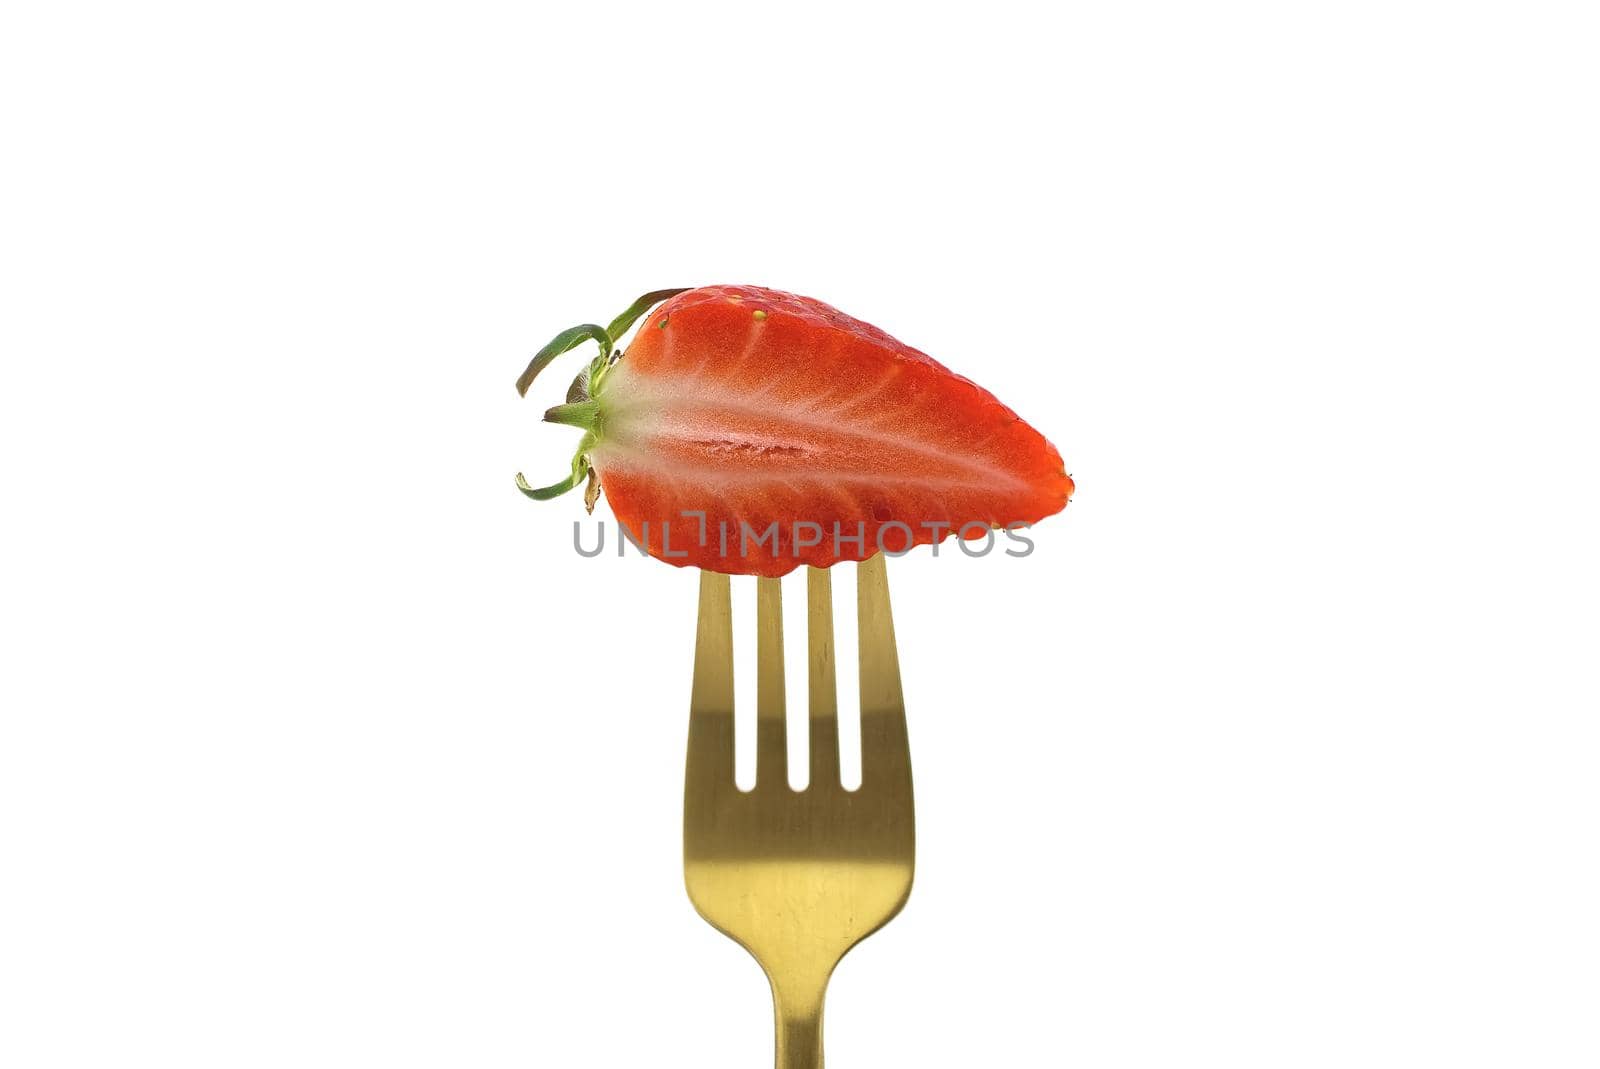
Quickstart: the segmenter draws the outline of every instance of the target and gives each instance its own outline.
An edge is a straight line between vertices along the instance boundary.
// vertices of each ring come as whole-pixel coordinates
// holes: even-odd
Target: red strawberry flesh
[[[572,420],[592,427],[586,455],[619,522],[653,555],[674,564],[740,574],[783,575],[803,563],[819,567],[940,540],[953,532],[966,538],[990,538],[989,528],[1028,525],[1063,509],[1074,487],[1054,447],[989,392],[880,330],[813,299],[753,286],[710,286],[683,292],[651,311],[622,358],[597,376],[592,408]]]

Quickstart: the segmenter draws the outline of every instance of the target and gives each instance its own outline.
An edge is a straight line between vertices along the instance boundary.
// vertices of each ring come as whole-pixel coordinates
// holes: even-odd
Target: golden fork
[[[684,828],[685,879],[690,899],[705,920],[746,948],[763,968],[771,984],[776,1020],[777,1069],[819,1069],[823,1065],[822,1020],[826,983],[845,952],[896,916],[909,895],[913,875],[914,823],[909,751],[884,559],[881,554],[858,566],[858,613],[863,783],[853,792],[842,788],[839,769],[830,572],[807,568],[810,778],[805,791],[792,791],[787,779],[781,595],[778,579],[757,580],[757,780],[752,791],[739,791],[734,779],[732,632],[728,575],[702,572],[686,773]]]

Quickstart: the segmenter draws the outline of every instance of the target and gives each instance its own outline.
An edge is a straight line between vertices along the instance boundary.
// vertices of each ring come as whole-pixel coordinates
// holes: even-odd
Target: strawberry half
[[[557,355],[593,338],[602,351],[571,384],[566,404],[548,410],[544,419],[585,430],[567,480],[538,490],[517,475],[518,488],[535,499],[550,499],[586,481],[589,509],[602,489],[633,541],[667,563],[729,573],[781,576],[803,563],[819,567],[957,537],[992,539],[991,529],[1023,527],[1063,509],[1075,487],[1055,447],[986,390],[878,329],[813,299],[759,287],[727,285],[648,293],[605,328],[589,323],[563,332],[535,357],[516,385],[520,394]],[[661,301],[623,354],[612,346],[633,323]]]

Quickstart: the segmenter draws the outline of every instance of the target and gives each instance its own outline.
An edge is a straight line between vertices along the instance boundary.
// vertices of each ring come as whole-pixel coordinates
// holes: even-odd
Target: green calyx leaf
[[[687,292],[687,288],[678,288],[653,291],[638,298],[629,308],[610,323],[606,331],[613,342],[629,329],[632,325],[652,307],[681,293]]]
[[[515,384],[519,395],[525,396],[536,376],[558,356],[574,348],[586,340],[592,338],[600,342],[603,356],[609,356],[613,342],[605,329],[595,324],[581,324],[560,333],[535,355]]]
[[[590,388],[594,370],[593,362],[578,374],[569,386],[566,397],[567,403],[574,403],[589,400],[591,395]]]
[[[604,328],[592,323],[578,325],[561,332],[535,355],[515,384],[519,394],[524,396],[538,374],[558,356],[591,339],[597,340],[601,348],[600,356],[591,365],[591,372],[606,365],[616,342],[630,327],[654,305],[686,291],[687,287],[653,291],[641,296],[625,311]]]
[[[596,438],[592,432],[586,434],[574,456],[571,469],[567,478],[545,487],[536,488],[530,485],[522,473],[518,472],[516,476],[516,485],[523,494],[535,500],[548,500],[561,496],[585,481],[591,472],[588,451],[594,444]]]
[[[585,477],[575,472],[570,477],[550,486],[539,488],[532,487],[520,471],[516,476],[516,485],[523,494],[535,500],[549,500],[559,496],[573,489]]]

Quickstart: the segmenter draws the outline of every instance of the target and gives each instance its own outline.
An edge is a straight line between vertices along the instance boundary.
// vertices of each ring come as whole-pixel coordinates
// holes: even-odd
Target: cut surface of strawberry
[[[814,299],[755,286],[723,285],[648,293],[608,327],[586,324],[562,333],[536,356],[517,385],[521,393],[558,354],[593,338],[602,350],[571,384],[566,404],[548,410],[546,420],[584,429],[568,479],[539,490],[517,477],[523,492],[542,501],[588,482],[588,505],[601,490],[633,542],[668,563],[736,574],[780,576],[803,564],[820,567],[956,537],[993,540],[993,529],[1025,527],[1064,508],[1075,487],[1053,445],[985,389],[884,332]],[[644,320],[625,353],[614,351],[615,340],[642,316]]]

